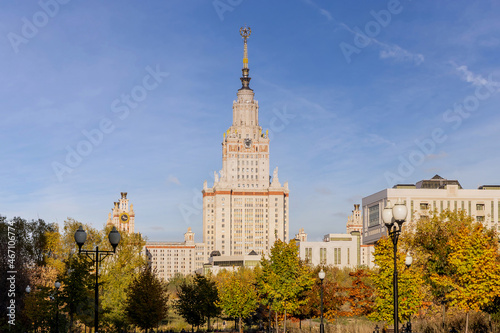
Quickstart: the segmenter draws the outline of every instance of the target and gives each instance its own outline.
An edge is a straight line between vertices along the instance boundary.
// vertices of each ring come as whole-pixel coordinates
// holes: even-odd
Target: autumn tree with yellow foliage
[[[237,271],[223,271],[217,275],[217,280],[216,280],[219,299],[217,304],[222,310],[227,317],[238,318],[239,328],[239,332],[243,333],[242,321],[250,316],[255,311],[258,306],[258,295],[255,283],[254,272],[241,266]]]
[[[372,320],[383,321],[390,323],[394,323],[393,316],[394,303],[393,296],[393,275],[394,271],[393,254],[393,244],[390,238],[384,237],[379,240],[375,249],[375,263],[378,268],[371,275],[372,281],[375,291],[375,299],[373,305],[373,311],[369,316]],[[399,321],[403,322],[409,320],[411,315],[415,314],[422,305],[426,291],[422,271],[417,267],[406,268],[405,263],[405,258],[406,254],[398,250],[397,256],[399,313],[398,311]],[[400,249],[405,247],[400,244]]]

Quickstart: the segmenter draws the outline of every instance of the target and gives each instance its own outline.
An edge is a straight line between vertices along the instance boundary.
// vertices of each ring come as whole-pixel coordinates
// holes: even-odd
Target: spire
[[[249,88],[249,83],[251,79],[249,76],[248,60],[247,41],[247,40],[251,33],[251,31],[250,27],[245,26],[240,28],[240,34],[244,40],[244,50],[243,61],[242,76],[240,79],[242,83],[242,87],[240,90],[244,89],[253,90]]]

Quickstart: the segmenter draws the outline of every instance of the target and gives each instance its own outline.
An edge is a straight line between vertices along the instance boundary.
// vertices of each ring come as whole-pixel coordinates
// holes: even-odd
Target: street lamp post
[[[391,239],[393,243],[394,261],[393,287],[394,301],[394,333],[398,333],[398,283],[397,260],[397,245],[400,233],[402,229],[402,225],[405,221],[407,216],[407,206],[398,199],[397,203],[391,208],[389,202],[382,212],[382,218],[384,223],[388,230]]]
[[[405,260],[405,264],[408,269],[411,265],[413,261],[413,259],[410,253],[408,252],[406,257]],[[406,325],[406,333],[411,333],[411,313],[408,318],[408,321]]]
[[[56,332],[59,333],[59,287],[61,287],[61,282],[57,281],[54,283],[54,287],[56,287]]]
[[[27,294],[30,294],[31,290],[31,287],[28,285],[25,290]],[[31,322],[29,322],[29,328],[31,328]]]
[[[58,301],[59,301],[58,295],[58,291],[61,285],[61,283],[57,281],[56,281],[54,285],[56,289],[56,332],[59,333],[59,305]]]
[[[324,333],[323,313],[323,281],[325,277],[325,273],[321,267],[320,273],[319,271],[318,276],[321,282],[321,290],[320,297],[321,301],[320,312],[321,317],[320,328],[320,333]]]
[[[99,263],[106,257],[115,253],[116,253],[116,248],[119,243],[121,237],[120,234],[115,227],[111,230],[108,236],[109,241],[113,248],[113,251],[100,251],[97,245],[95,250],[82,250],[82,247],[85,242],[87,237],[86,233],[81,226],[75,233],[74,237],[77,244],[79,248],[79,254],[84,253],[92,260],[95,265],[95,316],[94,321],[95,333],[98,333],[98,306],[99,302],[98,291],[98,279]]]

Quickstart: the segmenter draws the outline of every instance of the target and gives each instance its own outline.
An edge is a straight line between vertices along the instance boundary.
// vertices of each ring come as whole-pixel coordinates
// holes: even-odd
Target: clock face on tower
[[[123,213],[120,215],[120,219],[121,223],[128,223],[129,221],[129,216],[128,214],[124,212],[125,213]]]
[[[244,139],[244,145],[246,149],[247,147],[247,149],[251,147],[252,143],[252,140],[248,138]]]

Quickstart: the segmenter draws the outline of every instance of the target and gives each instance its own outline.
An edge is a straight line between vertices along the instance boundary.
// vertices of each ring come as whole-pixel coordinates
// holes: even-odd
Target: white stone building
[[[166,281],[177,274],[190,274],[195,271],[196,252],[200,245],[203,250],[203,244],[196,244],[194,240],[194,234],[189,227],[187,231],[184,235],[184,242],[149,241],[147,243],[145,247],[146,256],[151,265],[152,268],[156,269],[157,275]]]
[[[203,186],[203,242],[206,248],[205,263],[213,251],[219,251],[222,256],[245,255],[253,251],[260,255],[268,252],[277,239],[287,240],[289,236],[289,191],[287,182],[283,186],[279,181],[277,167],[273,173],[272,182],[269,170],[270,143],[267,131],[263,133],[259,123],[259,106],[249,85],[250,80],[248,64],[247,41],[250,30],[241,30],[244,39],[243,74],[241,78],[242,86],[237,93],[237,98],[233,103],[233,123],[223,135],[222,150],[222,170],[214,175],[214,185],[208,188],[206,181]]]
[[[363,244],[367,245],[376,243],[382,236],[388,234],[381,217],[382,211],[389,200],[394,205],[399,198],[406,203],[408,214],[406,227],[414,227],[414,223],[421,218],[429,217],[434,210],[440,212],[447,209],[452,210],[464,210],[478,221],[484,223],[486,227],[493,228],[499,231],[500,191],[500,185],[484,185],[476,189],[463,189],[458,180],[448,180],[436,175],[432,179],[419,181],[415,184],[399,184],[366,197],[362,198],[363,218]]]
[[[233,101],[232,124],[223,135],[222,148],[222,170],[214,173],[214,185],[210,187],[204,182],[202,191],[203,199],[203,243],[186,242],[182,243],[147,242],[146,247],[153,266],[160,270],[166,279],[177,272],[184,273],[201,272],[205,264],[209,262],[210,255],[216,253],[220,254],[220,258],[212,259],[218,262],[230,261],[235,257],[244,257],[253,251],[259,258],[263,254],[267,254],[277,238],[286,241],[289,237],[289,190],[286,182],[282,185],[278,178],[278,168],[274,170],[272,178],[270,177],[269,154],[270,154],[268,133],[263,131],[259,124],[259,105],[249,84],[250,80],[248,62],[247,39],[250,34],[250,28],[241,28],[240,33],[244,39],[243,67],[241,80],[242,86],[237,93],[237,99]],[[174,267],[174,261],[162,260],[170,249],[178,249],[177,255],[183,257],[177,261],[178,265]],[[180,262],[185,263],[182,267],[178,266]]]
[[[301,229],[295,237],[299,248],[299,255],[301,259],[314,266],[321,265],[325,265],[343,268],[353,268],[361,266],[373,267],[373,259],[374,245],[362,245],[362,223],[361,212],[359,209],[360,204],[355,204],[352,216],[348,217],[346,234],[328,234],[324,236],[323,241],[317,241],[307,242],[307,234]]]

